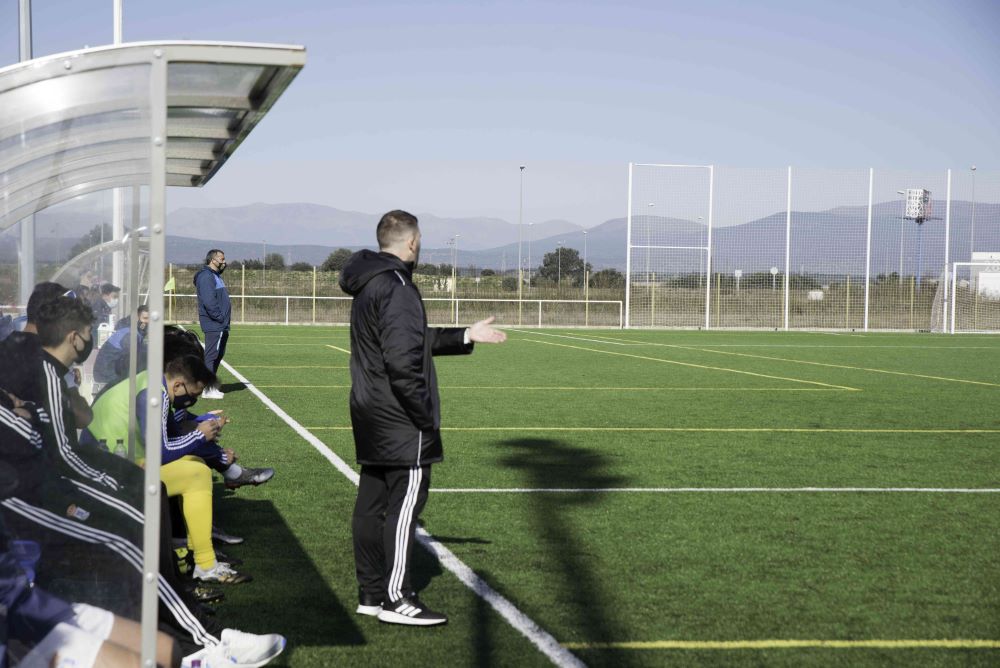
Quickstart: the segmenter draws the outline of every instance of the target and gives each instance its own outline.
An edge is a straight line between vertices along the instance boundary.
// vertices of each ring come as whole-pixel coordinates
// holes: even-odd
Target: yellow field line
[[[349,366],[329,366],[307,365],[246,365],[240,364],[241,368],[251,368],[274,369],[349,369]]]
[[[329,344],[325,344],[326,346],[327,347],[338,351],[343,352],[349,355],[351,354],[349,350],[335,346]]]
[[[765,388],[715,387],[589,387],[567,386],[443,386],[440,390],[489,390],[544,391],[698,391],[725,392],[730,391],[737,392],[758,391],[775,392],[838,392],[845,391],[837,388]],[[339,389],[352,387],[349,385],[336,384],[322,385],[276,385],[268,384],[264,385],[254,383],[257,388],[287,388],[320,389],[324,388]],[[294,367],[298,368],[329,368],[346,369],[350,367]]]
[[[672,346],[671,347],[718,354],[753,358],[774,361],[779,361],[825,367],[864,371],[878,373],[950,382],[979,385],[993,387],[1000,387],[1000,384],[983,381],[972,380],[896,371],[891,370],[825,363],[810,361],[734,352],[714,350],[687,346]]]
[[[548,345],[611,355],[620,356],[647,361],[651,361],[702,369],[720,371],[784,381],[808,384],[848,391],[862,391],[857,388],[836,385],[814,381],[777,376],[741,370],[697,364],[620,352],[603,350],[533,339],[527,341]]]
[[[646,344],[668,348],[690,350],[694,351],[775,361],[779,361],[825,367],[872,372],[960,383],[972,384],[996,387],[1000,387],[1000,384],[973,380],[952,378],[898,371],[810,361],[728,351],[724,351],[687,345],[656,343],[651,343]],[[622,354],[609,351],[603,351],[609,354]],[[609,337],[604,337],[611,342],[616,342]],[[551,342],[550,345],[559,345]]]
[[[949,346],[927,345],[837,345],[815,344],[725,344],[706,343],[698,345],[705,345],[714,348],[791,348],[814,349],[862,350],[875,349],[934,350],[995,350],[1000,352],[1000,346]],[[682,344],[667,344],[637,339],[630,339],[594,334],[588,334],[588,338],[579,337],[578,340],[596,339],[613,343],[629,343],[635,345],[662,346],[670,347],[684,345]],[[529,332],[535,334],[552,335],[542,332]],[[567,338],[577,338],[568,335]]]
[[[748,427],[738,428],[714,427],[562,427],[540,426],[490,426],[488,427],[442,427],[440,431],[485,431],[568,432],[708,432],[731,433],[866,433],[885,434],[892,433],[913,434],[1000,434],[1000,429],[950,429],[928,428],[801,428]],[[324,430],[340,431],[353,429],[349,426],[317,426],[305,428],[311,431]]]
[[[597,643],[579,642],[561,643],[565,648],[573,650],[606,649],[659,650],[671,649],[690,650],[788,649],[814,648],[859,649],[871,648],[876,649],[1000,649],[1000,640],[972,639],[925,639],[822,640],[773,639],[760,640],[730,641],[646,641]]]

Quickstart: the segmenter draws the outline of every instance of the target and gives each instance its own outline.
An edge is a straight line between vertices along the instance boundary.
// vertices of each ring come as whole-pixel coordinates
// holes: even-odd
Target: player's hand
[[[82,382],[82,375],[81,371],[79,367],[72,367],[72,371],[75,381],[78,387]]]
[[[230,464],[235,463],[238,459],[238,457],[234,450],[230,448],[224,448],[223,450],[227,457],[227,459]]]
[[[223,425],[230,423],[231,419],[227,417],[222,409],[218,409],[207,412],[208,414],[216,416],[216,417],[221,423]]]
[[[206,420],[199,423],[197,428],[205,437],[209,441],[216,439],[221,429],[221,424],[219,420],[215,419]]]
[[[491,326],[496,317],[492,316],[484,320],[478,321],[469,328],[469,337],[471,341],[479,343],[501,343],[505,341],[507,337],[505,332]]]

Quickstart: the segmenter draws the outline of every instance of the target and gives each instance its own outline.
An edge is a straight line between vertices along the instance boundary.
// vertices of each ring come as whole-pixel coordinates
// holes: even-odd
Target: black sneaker
[[[446,615],[430,610],[415,596],[401,598],[393,602],[385,604],[377,616],[380,621],[387,623],[418,626],[427,626],[438,625],[447,623],[448,619]]]
[[[216,556],[217,561],[222,561],[227,563],[231,566],[240,566],[244,564],[244,561],[240,558],[225,553],[221,550],[216,548],[214,551]]]
[[[356,610],[357,614],[369,616],[378,616],[382,609],[382,597],[364,592],[359,592],[359,604]]]
[[[193,588],[192,594],[196,601],[200,603],[215,603],[220,602],[225,598],[225,594],[220,590],[210,587],[202,585],[198,585]]]

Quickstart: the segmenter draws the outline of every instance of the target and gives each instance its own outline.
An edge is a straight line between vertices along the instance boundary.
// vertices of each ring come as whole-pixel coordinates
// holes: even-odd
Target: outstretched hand
[[[469,329],[469,336],[471,341],[478,343],[501,343],[505,341],[507,337],[505,332],[491,326],[496,317],[492,316],[486,319],[476,322]]]

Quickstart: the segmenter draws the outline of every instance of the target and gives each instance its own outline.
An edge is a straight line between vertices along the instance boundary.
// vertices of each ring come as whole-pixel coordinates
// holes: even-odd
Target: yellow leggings
[[[216,558],[211,538],[212,524],[212,476],[211,471],[201,458],[188,455],[161,467],[161,480],[165,485],[169,496],[182,496],[183,514],[187,528],[189,547],[193,550],[195,562],[199,567],[206,569],[215,566]]]

